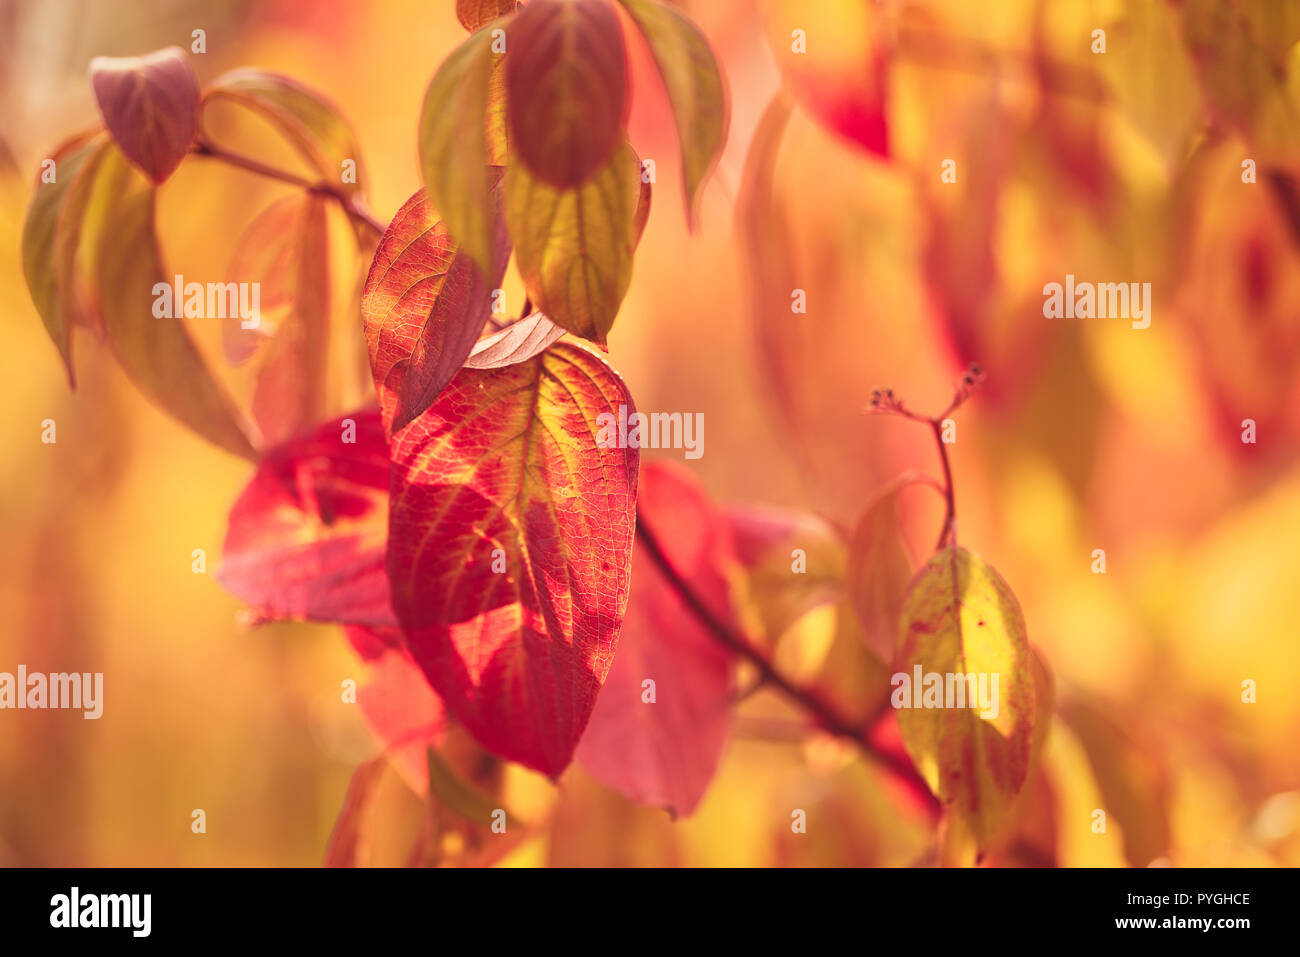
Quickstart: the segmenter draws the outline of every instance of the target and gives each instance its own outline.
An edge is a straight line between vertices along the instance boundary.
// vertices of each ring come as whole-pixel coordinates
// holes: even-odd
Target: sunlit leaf
[[[726,139],[729,118],[727,98],[719,68],[707,41],[697,27],[675,9],[659,0],[619,0],[638,27],[649,46],[672,106],[681,145],[687,220],[694,222],[699,188],[719,156]]]
[[[640,542],[633,558],[632,593],[616,657],[577,752],[577,759],[598,779],[635,802],[664,807],[675,816],[691,815],[714,776],[730,726],[733,656],[685,602]],[[727,521],[687,470],[653,462],[642,470],[638,492],[639,519],[651,529],[676,573],[683,577],[719,620],[734,624],[727,575],[733,558]]]
[[[507,111],[512,137],[512,149],[537,178],[558,189],[577,186],[608,165],[621,145],[627,106],[627,73],[622,34],[615,11],[606,0],[531,0],[515,18],[509,30],[506,64]]]
[[[464,364],[467,368],[490,369],[525,361],[540,353],[563,336],[565,331],[553,323],[540,312],[535,312],[482,339],[475,345],[471,354]]]
[[[456,12],[459,22],[470,32],[476,31],[496,19],[514,11],[517,6],[517,0],[456,0]]]
[[[560,342],[527,362],[489,371],[463,370],[430,408],[394,441],[388,565],[395,607],[410,651],[453,714],[492,752],[554,776],[569,763],[609,668],[628,600],[638,457],[637,450],[598,447],[598,416],[633,406],[623,382],[602,359],[582,348]]]
[[[1032,667],[1023,617],[1014,594],[993,568],[964,548],[946,548],[935,554],[917,574],[903,602],[895,667],[910,680],[908,684],[896,684],[891,696],[907,749],[922,776],[952,814],[955,828],[971,836],[981,848],[994,835],[1020,790],[1028,773],[1035,709]],[[982,675],[990,704],[987,713],[965,696],[969,682],[947,676]],[[960,687],[965,706],[955,707]],[[937,690],[927,675],[939,675]],[[915,682],[916,667],[924,678]],[[951,684],[952,698],[944,695]]]
[[[630,147],[621,148],[606,166],[577,188],[558,190],[532,176],[524,166],[512,163],[505,174],[506,218],[518,265],[530,298],[554,323],[575,334],[603,345],[629,285],[637,236],[636,213],[641,191],[640,165]]]
[[[387,529],[388,447],[377,410],[367,410],[340,418],[268,452],[231,510],[218,581],[265,618],[348,622],[378,627],[397,625],[390,603],[385,561]]]
[[[276,127],[323,181],[346,194],[363,192],[366,180],[359,143],[353,130],[336,105],[321,93],[289,77],[256,69],[237,69],[219,76],[205,92],[204,103],[225,98],[261,115]],[[344,178],[344,162],[351,160],[355,165],[355,177]]]
[[[441,65],[427,88],[420,115],[419,142],[421,171],[433,208],[455,240],[475,262],[484,276],[494,277],[504,268],[509,249],[503,249],[499,233],[499,213],[493,190],[501,171],[490,167],[504,165],[503,143],[493,144],[491,105],[503,102],[504,55],[493,51],[492,31],[481,30],[464,41]]]
[[[154,315],[162,287],[173,285],[173,276],[163,265],[155,229],[155,190],[135,172],[117,148],[108,149],[98,167],[93,193],[88,202],[86,234],[82,238],[93,248],[99,310],[109,342],[119,362],[139,389],[154,403],[194,431],[223,448],[251,459],[255,453],[244,418],[207,366],[188,333],[178,311],[170,318]]]
[[[100,112],[111,135],[124,154],[157,185],[169,177],[186,155],[196,135],[200,97],[197,80],[180,47],[169,47],[142,57],[113,58],[100,56],[92,59],[89,69],[91,83]]]
[[[491,294],[500,282],[500,274],[485,282],[467,254],[453,241],[444,224],[437,221],[423,189],[412,196],[392,220],[375,254],[362,299],[362,313],[374,379],[388,430],[396,433],[420,415],[440,394],[471,353],[491,313]],[[498,230],[498,261],[503,271],[506,258],[503,231]]]

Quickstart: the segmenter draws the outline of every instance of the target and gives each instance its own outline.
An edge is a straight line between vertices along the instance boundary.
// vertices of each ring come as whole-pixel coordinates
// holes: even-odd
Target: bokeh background
[[[692,235],[682,213],[671,114],[636,45],[631,140],[643,157],[659,158],[656,199],[609,352],[643,409],[705,413],[705,456],[687,464],[719,501],[787,506],[849,527],[875,491],[904,469],[939,470],[930,434],[910,422],[862,415],[873,387],[889,386],[923,412],[939,411],[969,361],[986,370],[986,387],[960,411],[953,453],[960,541],[995,565],[1019,596],[1032,639],[1053,671],[1058,705],[1021,843],[1002,862],[1077,865],[1300,864],[1300,219],[1300,7],[1290,2],[888,2],[760,3],[755,0],[695,0],[682,4],[713,43],[731,89],[731,134]],[[240,65],[282,71],[326,93],[351,121],[363,146],[368,204],[386,221],[419,185],[415,125],[429,76],[464,35],[450,0],[295,3],[0,1],[0,383],[0,670],[105,672],[104,718],[54,711],[0,712],[0,863],[7,865],[317,865],[354,768],[377,748],[339,684],[363,669],[335,626],[247,623],[214,578],[228,510],[252,469],[195,437],[139,396],[102,346],[82,334],[74,346],[79,388],[71,393],[22,280],[18,237],[40,163],[66,135],[99,123],[85,73],[92,56],[141,54],[207,32],[207,53],[191,58],[202,82]],[[910,864],[926,860],[932,833],[852,751],[824,738],[787,735],[795,711],[763,692],[746,702],[718,775],[698,813],[683,822],[627,803],[574,767],[558,787],[512,770],[513,805],[552,820],[507,857],[510,864]],[[223,269],[241,229],[285,188],[194,159],[162,188],[161,234],[171,270],[200,277]],[[815,115],[814,100],[855,90],[865,48],[888,46],[888,157],[840,137]],[[1088,281],[1152,282],[1152,324],[1043,318],[1041,286],[1069,274]],[[349,305],[359,269],[344,224],[335,222],[336,411],[363,401],[358,316]],[[797,100],[774,161],[773,218],[737,216],[747,157],[759,118],[784,82]],[[397,774],[385,774],[373,852],[376,862],[402,862],[420,806]],[[782,660],[814,679],[835,625],[833,608],[818,608],[793,628]],[[808,295],[807,315],[789,315],[789,290],[745,258],[756,229]],[[938,534],[939,502],[921,488],[905,496],[907,526],[918,558]],[[807,23],[811,66],[789,65],[789,28]],[[264,142],[266,131],[231,121],[222,134],[244,144]],[[789,808],[809,808],[810,834],[791,836]],[[1110,810],[1107,834],[1093,834],[1092,809]],[[44,418],[57,420],[57,444],[40,443]],[[194,808],[206,810],[207,834],[190,833]],[[206,550],[208,575],[192,572],[193,549]],[[1093,549],[1106,549],[1107,574],[1093,574]],[[1258,443],[1242,444],[1244,418],[1256,421]],[[1092,30],[1107,31],[1107,52],[1092,53]],[[952,158],[958,182],[941,183],[940,164]],[[1241,702],[1243,680],[1257,682],[1257,702]],[[1257,183],[1241,181],[1246,158],[1257,161]],[[291,168],[295,157],[277,145],[270,159]]]

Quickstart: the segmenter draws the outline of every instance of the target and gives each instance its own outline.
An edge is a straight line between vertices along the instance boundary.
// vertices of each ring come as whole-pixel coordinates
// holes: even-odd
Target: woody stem
[[[930,811],[937,813],[938,807],[926,784],[909,762],[899,754],[883,751],[870,740],[867,728],[844,715],[815,689],[800,687],[777,670],[764,649],[719,618],[676,569],[638,509],[636,533],[637,538],[659,570],[686,606],[717,641],[748,661],[757,669],[763,682],[777,689],[805,710],[828,732],[850,740],[871,760],[882,766],[920,799]]]

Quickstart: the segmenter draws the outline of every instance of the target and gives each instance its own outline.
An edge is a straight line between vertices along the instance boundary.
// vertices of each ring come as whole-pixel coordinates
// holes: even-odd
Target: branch
[[[859,725],[843,714],[815,689],[799,687],[776,670],[765,650],[720,619],[676,570],[638,508],[636,534],[646,551],[682,601],[719,642],[754,665],[765,683],[772,685],[814,717],[821,727],[832,734],[852,740],[866,757],[882,766],[925,803],[928,810],[937,814],[938,804],[924,781],[906,759],[897,754],[883,751],[870,740],[868,727]]]
[[[229,165],[267,178],[297,186],[305,190],[330,197],[337,202],[348,217],[370,229],[380,239],[386,230],[385,224],[380,221],[354,196],[344,192],[323,181],[313,182],[299,175],[264,164],[253,158],[238,154],[204,140],[198,140],[191,149],[195,155],[217,159]]]

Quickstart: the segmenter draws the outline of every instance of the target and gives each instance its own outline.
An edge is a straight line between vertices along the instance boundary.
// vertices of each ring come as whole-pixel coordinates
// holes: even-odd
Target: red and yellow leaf
[[[451,712],[488,750],[554,776],[569,763],[612,661],[628,599],[638,466],[638,450],[597,446],[598,417],[633,403],[620,378],[601,358],[584,349],[560,342],[527,362],[489,371],[463,370],[435,403],[393,442],[388,563],[394,604],[409,650]]]
[[[954,832],[971,837],[980,848],[988,844],[1019,794],[1028,773],[1035,716],[1035,692],[1031,656],[1022,613],[1013,592],[993,568],[964,548],[946,548],[934,554],[913,580],[902,607],[892,700],[906,747],[923,778],[949,811]],[[985,683],[990,705],[986,712],[968,699],[958,708],[956,692],[969,685],[959,676],[974,675]],[[918,667],[924,679],[919,686],[913,679]],[[931,687],[930,675],[938,675],[939,687]],[[951,684],[952,698],[945,696]]]
[[[377,410],[366,410],[323,425],[313,433],[292,440],[268,452],[231,511],[217,580],[265,618],[348,622],[375,627],[395,626],[385,565],[387,531],[388,447]]]
[[[99,56],[91,61],[89,71],[92,88],[101,114],[110,133],[127,158],[156,184],[160,184],[171,175],[189,150],[197,131],[200,94],[197,79],[179,47],[169,47],[141,57],[114,58]]]
[[[600,781],[638,803],[665,807],[675,816],[688,816],[695,810],[716,771],[730,728],[734,654],[720,644],[683,601],[643,546],[637,548],[633,562],[633,587],[618,652],[577,753],[578,760]],[[720,620],[733,621],[727,574],[734,561],[727,521],[711,502],[697,480],[683,468],[653,462],[641,471],[637,509],[674,567]]]
[[[517,6],[517,0],[456,0],[456,13],[459,21],[468,31],[473,32],[501,17],[513,12]]]
[[[362,298],[362,315],[373,375],[387,429],[394,434],[415,419],[433,403],[470,355],[491,313],[491,293],[500,281],[500,273],[485,281],[468,255],[453,241],[445,225],[436,219],[423,189],[412,196],[392,220],[376,252]],[[498,262],[503,272],[507,256],[503,230],[497,230]]]
[[[507,108],[513,151],[537,178],[560,190],[577,186],[608,165],[622,143],[627,109],[627,72],[622,34],[614,9],[604,0],[531,0],[515,18],[507,36],[506,76]]]

